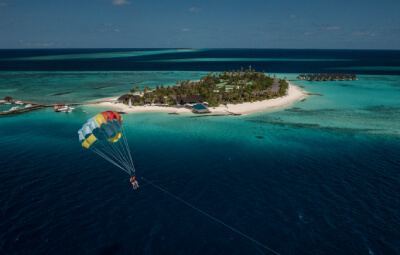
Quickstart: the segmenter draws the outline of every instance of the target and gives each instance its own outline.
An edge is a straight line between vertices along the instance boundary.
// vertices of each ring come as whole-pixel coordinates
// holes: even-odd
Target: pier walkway
[[[19,115],[25,113],[41,109],[47,107],[53,107],[57,105],[58,104],[50,104],[34,102],[26,101],[18,100],[23,103],[25,105],[30,104],[33,106],[29,107],[22,107],[18,109],[11,111],[0,111],[0,117],[11,116]],[[66,103],[66,105],[70,106],[74,106],[86,104],[96,104],[96,102],[75,102],[71,103]],[[17,100],[15,100],[13,101],[19,101]]]

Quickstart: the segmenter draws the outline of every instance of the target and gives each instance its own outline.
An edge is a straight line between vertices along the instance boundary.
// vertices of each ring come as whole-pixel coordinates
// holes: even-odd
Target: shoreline
[[[299,87],[289,83],[287,95],[277,98],[262,101],[250,102],[239,104],[229,104],[216,107],[209,107],[210,114],[222,114],[226,115],[239,114],[244,115],[267,111],[269,111],[288,106],[297,101],[304,99],[307,95],[307,93]],[[118,97],[113,97],[96,100],[94,104],[90,104],[89,106],[100,107],[110,107],[122,112],[127,113],[157,112],[165,112],[178,114],[185,113],[192,113],[191,110],[184,107],[168,107],[147,105],[145,106],[133,106],[130,109],[128,105],[120,103],[114,104]]]

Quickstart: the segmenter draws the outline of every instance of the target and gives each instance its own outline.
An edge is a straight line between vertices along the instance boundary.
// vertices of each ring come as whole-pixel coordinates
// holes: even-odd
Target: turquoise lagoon
[[[0,119],[1,155],[0,215],[6,220],[0,221],[0,253],[8,254],[13,253],[50,254],[101,253],[130,254],[133,248],[140,254],[270,254],[267,250],[208,218],[140,180],[144,177],[281,254],[327,254],[331,253],[352,254],[396,254],[400,252],[399,237],[400,185],[400,75],[358,74],[359,81],[327,82],[292,81],[293,85],[302,86],[305,91],[322,95],[310,95],[304,100],[281,109],[243,116],[214,116],[187,114],[171,115],[164,113],[123,114],[126,132],[141,188],[134,192],[125,173],[80,146],[77,131],[87,119],[101,111],[112,109],[89,106],[79,106],[70,114],[56,113],[51,108]],[[52,103],[58,101],[88,101],[111,96],[118,96],[136,86],[172,85],[178,80],[196,80],[209,72],[203,71],[17,71],[1,71],[0,76],[0,95],[17,99]],[[278,77],[296,78],[297,73],[276,73]],[[68,91],[74,92],[60,97],[51,95]],[[93,89],[101,86],[111,86],[103,89]],[[139,84],[129,84],[136,81],[144,81]]]

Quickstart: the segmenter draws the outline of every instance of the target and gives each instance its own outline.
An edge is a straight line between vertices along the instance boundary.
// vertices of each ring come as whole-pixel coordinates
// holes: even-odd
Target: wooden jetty
[[[225,111],[229,113],[229,114],[235,116],[239,116],[243,114],[234,113],[229,111],[225,109]]]
[[[0,117],[13,116],[18,115],[37,110],[48,107],[53,107],[59,104],[51,104],[39,103],[35,102],[21,101],[21,102],[26,105],[29,104],[33,105],[30,107],[24,107],[11,111],[0,111]],[[71,103],[67,103],[67,105],[72,106],[87,104],[96,104],[96,102],[73,102]]]
[[[68,91],[70,92],[65,92],[54,94],[51,96],[56,96],[68,94],[73,93],[73,91]]]

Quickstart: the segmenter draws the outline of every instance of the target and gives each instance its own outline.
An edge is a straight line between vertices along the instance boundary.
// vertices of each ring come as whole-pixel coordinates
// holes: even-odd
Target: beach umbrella
[[[80,142],[83,147],[93,152],[111,163],[127,173],[128,174],[133,177],[136,173],[123,126],[123,119],[116,111],[107,111],[96,115],[88,120],[87,121],[78,132]]]

